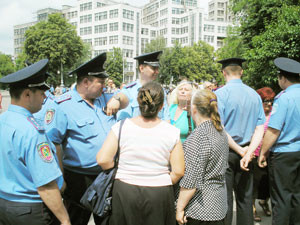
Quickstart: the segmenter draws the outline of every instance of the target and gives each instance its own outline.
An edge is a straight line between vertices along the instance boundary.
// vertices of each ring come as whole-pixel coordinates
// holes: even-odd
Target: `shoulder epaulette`
[[[130,84],[125,87],[126,89],[131,88],[137,84],[138,83],[134,82]]]
[[[55,102],[59,103],[58,104],[71,99],[73,97],[69,94],[65,94],[60,96],[56,98],[55,97]]]
[[[276,98],[274,99],[278,99],[281,95],[285,93],[284,89],[283,91],[282,91],[274,97]]]
[[[34,117],[30,116],[28,116],[27,119],[34,127],[35,129],[39,131],[43,131],[44,129],[44,127],[37,122]]]

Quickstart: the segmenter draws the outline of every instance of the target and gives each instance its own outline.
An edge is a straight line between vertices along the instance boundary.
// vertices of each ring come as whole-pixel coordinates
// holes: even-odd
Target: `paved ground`
[[[3,98],[2,99],[2,109],[0,109],[0,113],[1,113],[7,110],[8,106],[10,103],[10,97],[8,91],[0,90],[1,93]],[[262,222],[255,222],[254,225],[271,225],[271,217],[266,217],[263,212],[261,208],[257,203],[256,205],[258,213],[262,218]],[[91,217],[89,224],[87,225],[96,225]],[[234,220],[232,225],[243,225],[241,224],[236,224],[235,218],[235,214],[234,215]],[[235,211],[233,212],[235,213]]]

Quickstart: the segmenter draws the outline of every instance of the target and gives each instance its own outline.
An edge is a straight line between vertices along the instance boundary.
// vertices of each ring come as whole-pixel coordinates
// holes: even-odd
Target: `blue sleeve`
[[[223,91],[222,93],[220,89],[215,92],[215,93],[217,97],[217,100],[218,110],[221,120],[221,121],[224,126],[224,116],[225,104],[224,100],[225,102],[225,96]]]
[[[42,186],[58,178],[62,175],[61,171],[55,157],[55,151],[52,149],[45,136],[40,134],[33,137],[26,141],[26,147],[27,151],[25,153],[24,159],[28,169],[31,175],[34,185],[38,187]]]
[[[276,99],[273,105],[271,115],[268,126],[277,130],[282,130],[282,129],[284,125],[288,107],[288,102],[286,99],[285,101],[283,96],[280,98]]]
[[[261,99],[259,96],[260,105],[259,106],[259,113],[258,120],[256,126],[262,125],[264,124],[266,120],[264,111]]]
[[[66,134],[68,122],[67,117],[63,110],[62,109],[61,105],[57,105],[52,119],[50,123],[45,123],[45,127],[47,135],[51,141],[55,143],[60,144],[62,143],[64,138]],[[52,103],[55,104],[57,103]]]

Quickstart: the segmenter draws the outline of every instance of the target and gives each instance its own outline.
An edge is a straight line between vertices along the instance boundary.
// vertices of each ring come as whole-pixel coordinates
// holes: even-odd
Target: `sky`
[[[75,6],[78,0],[1,0],[0,15],[0,52],[7,54],[13,55],[13,26],[16,25],[34,21],[36,20],[36,12],[37,10],[49,7],[60,9],[62,8],[62,5],[68,5]],[[142,6],[150,2],[150,0],[118,0],[136,6]],[[200,7],[207,9],[208,5],[208,0],[198,0]]]

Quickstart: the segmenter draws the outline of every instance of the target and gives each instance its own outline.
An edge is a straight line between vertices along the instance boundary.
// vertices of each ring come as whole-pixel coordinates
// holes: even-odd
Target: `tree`
[[[0,52],[0,79],[3,76],[5,76],[14,72],[15,70],[14,65],[12,59],[13,58],[9,55],[4,54]]]
[[[299,41],[300,37],[300,9],[299,0],[287,0],[283,1],[279,0],[269,0],[265,1],[257,0],[232,0],[233,10],[236,16],[238,16],[240,20],[240,34],[245,50],[244,55],[248,62],[247,65],[247,70],[245,70],[244,81],[249,85],[256,89],[265,86],[269,86],[279,92],[279,87],[277,84],[277,70],[273,64],[273,60],[278,57],[288,57],[300,61],[300,45]]]
[[[123,63],[126,65],[126,61],[124,58],[124,63],[123,60],[123,54],[121,49],[120,48],[116,48],[114,47],[112,52],[108,52],[107,55],[107,59],[105,63],[105,69],[109,76],[109,78],[113,80],[116,85],[116,86],[120,86],[123,80]]]
[[[57,77],[56,82],[60,80],[60,77],[58,77],[57,71],[61,71],[63,66],[63,71],[69,71],[77,61],[79,59],[83,56],[83,52],[84,46],[82,41],[76,32],[75,27],[68,23],[66,19],[62,17],[62,14],[58,13],[50,14],[47,21],[42,21],[31,27],[26,31],[25,35],[26,41],[25,39],[24,47],[25,53],[30,61],[35,62],[43,58],[49,58],[49,71]]]
[[[152,40],[148,43],[146,45],[144,52],[147,53],[157,51],[164,51],[166,48],[166,44],[165,40],[163,36],[158,36],[157,38]]]
[[[177,83],[179,81],[179,77],[182,76],[187,77],[189,80],[199,82],[205,80],[213,80],[220,81],[222,78],[218,72],[217,68],[214,62],[214,58],[213,47],[202,41],[200,41],[192,46],[188,46],[182,47],[179,43],[175,43],[174,47],[166,49],[163,54],[160,60],[161,64],[160,73],[160,81],[164,83],[169,83],[172,76],[173,78],[173,82]]]

